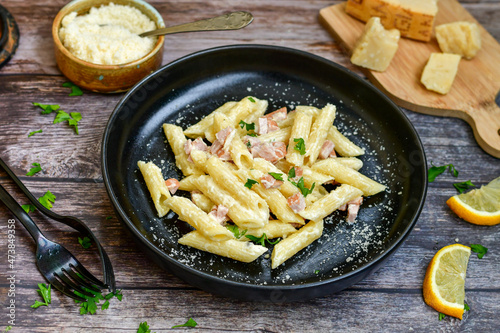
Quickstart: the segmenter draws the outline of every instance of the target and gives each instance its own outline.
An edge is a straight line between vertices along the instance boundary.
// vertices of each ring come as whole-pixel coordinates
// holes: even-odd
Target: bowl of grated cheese
[[[73,0],[61,9],[54,20],[52,28],[56,62],[62,73],[71,81],[82,88],[95,92],[110,93],[127,91],[143,78],[160,67],[162,62],[164,37],[139,37],[139,33],[165,27],[163,19],[156,9],[144,1],[140,0]]]

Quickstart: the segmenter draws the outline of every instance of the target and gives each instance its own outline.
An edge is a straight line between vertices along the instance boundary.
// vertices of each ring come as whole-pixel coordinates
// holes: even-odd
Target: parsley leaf
[[[112,216],[108,216],[107,215],[106,220],[108,220],[112,219]]]
[[[5,332],[7,332],[11,330],[12,328],[12,326],[8,326],[5,328]]]
[[[315,270],[314,272],[315,274],[319,274],[320,272],[320,270]]]
[[[67,96],[79,96],[83,95],[83,94],[82,90],[78,86],[71,82],[66,82],[61,85],[64,87],[72,88],[70,89],[72,90],[71,93]]]
[[[78,123],[82,118],[81,114],[77,112],[72,112],[69,114],[62,110],[58,110],[55,118],[53,122],[54,124],[62,122],[67,121],[70,126],[73,126],[76,134],[79,134],[78,127]]]
[[[226,225],[226,228],[233,233],[236,238],[239,239],[246,234],[247,230],[248,229],[246,229],[241,232],[240,231],[239,227],[236,225],[228,225],[230,224]]]
[[[26,204],[21,206],[25,211],[26,213],[30,213],[35,211],[36,209],[37,208],[33,205],[29,204]]]
[[[312,193],[315,187],[315,181],[312,185],[310,189],[307,188],[304,183],[304,179],[305,178],[301,177],[298,182],[289,181],[299,189],[304,197],[305,197],[309,194]]]
[[[42,129],[39,130],[30,132],[28,135],[28,137],[30,137],[37,133],[42,133]]]
[[[72,291],[77,295],[80,296],[87,299],[87,300],[83,302],[76,300],[75,299],[75,303],[80,304],[80,315],[91,314],[95,314],[98,308],[99,303],[104,300],[104,302],[101,306],[101,310],[106,310],[109,306],[109,300],[115,296],[121,302],[123,295],[121,294],[121,290],[118,290],[114,293],[109,293],[104,296],[99,292],[94,291],[84,287],[81,287],[86,291],[94,295],[94,297],[89,297],[81,294],[76,291]]]
[[[282,175],[281,173],[269,172],[269,173],[274,179],[278,180],[283,181]]]
[[[288,175],[289,181],[290,179],[291,178],[295,178],[296,176],[295,167],[293,167],[289,170]]]
[[[43,196],[38,199],[39,202],[45,207],[50,210],[51,209],[53,205],[51,204],[55,202],[56,196],[54,195],[49,191],[47,191]]]
[[[78,237],[78,241],[80,244],[84,249],[88,249],[92,244],[91,239],[88,237],[86,236],[83,238]]]
[[[196,321],[191,318],[189,318],[187,322],[181,325],[176,325],[171,327],[171,328],[188,327],[196,327],[197,325]]]
[[[301,155],[305,155],[306,153],[306,151],[305,142],[303,138],[296,138],[295,137],[294,142],[296,142],[296,145],[294,146],[294,150],[298,151],[300,154]]]
[[[43,298],[44,302],[36,301],[35,302],[31,307],[36,309],[37,308],[41,306],[48,306],[51,302],[51,286],[50,284],[46,285],[42,283],[37,284],[39,288],[37,291],[39,295]]]
[[[240,120],[239,124],[241,129],[245,128],[247,131],[251,131],[255,130],[255,123],[247,123],[242,120]]]
[[[248,98],[252,103],[256,103],[255,99],[251,97],[248,97]]]
[[[458,183],[454,183],[453,185],[457,190],[460,193],[462,193],[471,187],[472,187],[476,186],[470,181],[472,180],[468,180],[468,181]]]
[[[260,244],[261,246],[265,246],[265,245],[266,240],[269,244],[273,245],[278,243],[281,239],[279,237],[276,241],[272,242],[268,239],[266,234],[264,232],[261,237],[257,237],[252,235],[246,235],[245,237],[257,244]]]
[[[251,179],[247,179],[247,181],[244,186],[250,189],[251,189],[253,185],[259,183],[255,180]]]
[[[54,124],[66,121],[71,119],[70,115],[69,114],[62,110],[58,110],[57,113],[57,114],[53,122]]]
[[[149,328],[149,324],[148,326],[147,322],[142,322],[142,324],[141,322],[137,331],[137,333],[152,333],[150,329]]]
[[[58,105],[48,105],[34,102],[32,103],[34,106],[38,106],[44,110],[40,112],[42,113],[40,114],[49,114],[53,112],[54,111],[58,110],[61,107]]]
[[[446,317],[446,315],[442,313],[439,313],[439,321],[440,321]]]
[[[477,257],[480,259],[482,259],[485,254],[487,253],[488,249],[485,247],[479,244],[471,244],[470,247],[473,252],[477,253]]]
[[[441,166],[434,166],[431,161],[431,163],[432,167],[428,169],[428,180],[429,182],[433,182],[437,176],[443,173],[448,167],[449,172],[455,177],[459,176],[458,175],[458,172],[453,165],[454,164],[449,164]]]
[[[33,166],[26,175],[28,176],[32,176],[37,173],[41,171],[42,171],[42,169],[39,163],[32,163],[32,167]]]
[[[470,308],[466,302],[464,302],[464,311],[470,311]]]

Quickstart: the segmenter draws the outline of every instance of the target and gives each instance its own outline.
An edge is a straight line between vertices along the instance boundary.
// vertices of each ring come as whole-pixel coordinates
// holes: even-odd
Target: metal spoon
[[[141,37],[154,36],[186,32],[206,31],[225,30],[235,30],[243,28],[250,24],[253,20],[253,17],[251,13],[242,11],[238,11],[208,19],[201,20],[193,22],[174,26],[141,33],[139,36]]]

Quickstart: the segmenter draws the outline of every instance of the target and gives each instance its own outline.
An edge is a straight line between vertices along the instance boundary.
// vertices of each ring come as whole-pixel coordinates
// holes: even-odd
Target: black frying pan
[[[280,47],[256,45],[240,45],[221,47],[199,52],[173,62],[147,77],[128,92],[117,105],[109,120],[103,137],[102,162],[104,181],[111,200],[123,222],[149,256],[159,264],[193,285],[213,293],[249,300],[286,301],[303,300],[339,291],[359,281],[385,261],[405,239],[414,225],[423,206],[427,185],[427,171],[423,147],[415,130],[401,110],[376,88],[348,70],[330,61],[301,51]],[[337,105],[336,126],[352,140],[365,149],[363,173],[384,183],[389,188],[386,192],[368,198],[363,204],[356,223],[350,224],[345,221],[345,213],[335,212],[325,220],[324,234],[321,238],[276,269],[271,270],[270,259],[263,256],[251,263],[242,263],[177,244],[178,238],[192,229],[172,212],[163,218],[158,218],[143,179],[137,167],[137,160],[152,161],[162,168],[165,179],[172,177],[181,178],[181,173],[176,169],[173,154],[165,139],[161,126],[165,121],[187,128],[228,100],[239,100],[248,95],[269,100],[269,111],[285,106],[308,105],[323,107],[327,102]]]

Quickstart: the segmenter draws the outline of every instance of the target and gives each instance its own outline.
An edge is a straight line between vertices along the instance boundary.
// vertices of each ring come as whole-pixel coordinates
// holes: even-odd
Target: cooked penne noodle
[[[301,250],[303,249],[320,237],[323,231],[323,220],[318,221],[311,221],[294,233],[291,234],[286,238],[282,240],[277,244],[274,247],[271,258],[272,260],[272,269],[276,268]]]
[[[167,214],[169,210],[168,206],[166,202],[171,196],[161,172],[160,168],[156,166],[153,162],[146,163],[142,161],[138,161],[138,166],[142,174],[156,209],[159,217],[162,217]]]
[[[304,157],[307,161],[307,165],[311,166],[317,159],[323,144],[327,136],[329,128],[331,127],[335,118],[336,108],[333,104],[327,104],[321,111],[315,120],[311,127],[311,131],[307,140],[306,145],[306,153]]]
[[[361,190],[365,196],[373,195],[385,190],[385,186],[373,180],[353,169],[344,165],[336,160],[335,158],[333,158],[320,161],[313,165],[312,169],[331,176],[339,183],[351,185]]]
[[[352,142],[342,134],[338,130],[335,126],[331,126],[328,132],[327,139],[333,142],[335,146],[335,151],[339,153],[341,156],[346,157],[357,156],[365,154],[364,149],[363,149]]]
[[[333,191],[313,203],[303,211],[299,212],[299,214],[306,219],[316,221],[321,220],[325,217],[330,214],[344,204],[360,196],[364,193],[362,191],[352,186],[344,184],[339,187]]]
[[[185,176],[196,174],[201,174],[200,170],[197,170],[194,164],[188,161],[188,157],[184,149],[184,146],[187,141],[185,137],[181,127],[175,125],[169,124],[163,124],[163,129],[169,143],[175,156],[176,166],[182,171]]]
[[[268,161],[261,158],[254,158],[254,168],[262,172],[267,173],[271,172],[280,173],[283,179],[287,179],[288,178],[287,174],[283,172],[274,165]],[[287,198],[300,191],[299,189],[288,181],[286,181],[278,188],[281,193]]]
[[[214,241],[206,237],[200,231],[193,231],[180,238],[178,242],[183,245],[191,246],[200,250],[236,260],[248,263],[253,261],[267,251],[266,247],[260,245],[256,245],[250,242],[242,242],[237,240],[231,239],[223,241]]]
[[[313,192],[308,195],[305,197],[306,207],[308,207],[325,196],[329,194],[329,192],[321,185],[316,185],[314,188]]]
[[[317,186],[334,180],[334,177],[318,172],[307,167],[302,167],[303,169],[303,173],[304,183],[306,187],[310,188],[314,182]]]
[[[308,106],[298,105],[295,110],[298,112],[301,112],[311,116],[313,119],[313,121],[318,117],[321,111],[320,109],[312,106]]]
[[[312,117],[304,113],[297,111],[291,132],[287,150],[286,159],[289,162],[295,165],[299,166],[303,165],[304,158],[304,154],[301,154],[296,148],[300,142],[296,142],[296,140],[303,140],[303,144],[305,145],[305,154],[308,148],[306,144],[308,140],[309,135],[312,122]]]
[[[253,156],[249,151],[244,143],[243,143],[238,135],[234,135],[234,136],[229,144],[228,150],[234,163],[239,169],[246,168],[252,168],[253,164]]]
[[[227,102],[208,115],[202,119],[197,123],[189,127],[184,131],[184,135],[190,138],[205,137],[205,132],[208,127],[212,126],[215,113],[219,112],[225,114],[229,112],[238,102],[233,101],[229,101],[231,102]]]
[[[251,235],[257,237],[262,237],[265,232],[267,239],[284,238],[293,233],[297,231],[291,224],[287,223],[277,220],[270,220],[268,224],[262,228],[256,229],[247,229],[246,235]],[[243,237],[239,240],[249,240],[249,238]]]
[[[180,187],[179,185],[179,190],[188,191],[190,192],[198,190],[196,187],[194,180],[195,181],[199,175],[198,175],[193,175],[186,177],[179,181]]]
[[[337,156],[336,161],[339,162],[344,165],[357,171],[361,169],[363,165],[363,162],[359,159],[355,157],[338,157]]]
[[[259,139],[263,142],[273,142],[275,141],[288,142],[290,138],[292,128],[290,125],[289,127],[281,128],[279,130],[267,133],[259,136]]]
[[[214,206],[214,204],[208,197],[201,193],[196,192],[192,192],[191,195],[191,199],[195,205],[199,207],[202,210],[207,213],[211,212],[211,211]]]
[[[234,234],[226,228],[221,225],[214,217],[208,214],[198,207],[190,200],[186,198],[177,196],[174,196],[166,201],[167,206],[174,212],[179,215],[179,219],[186,222],[209,239],[216,241],[221,241],[230,239],[234,239]]]

